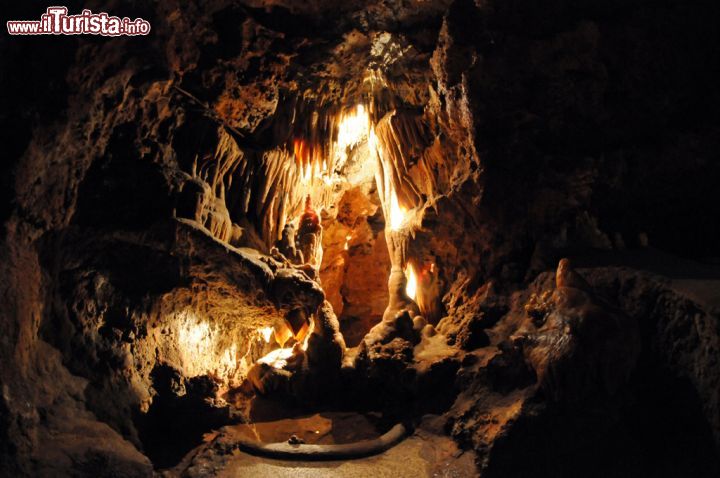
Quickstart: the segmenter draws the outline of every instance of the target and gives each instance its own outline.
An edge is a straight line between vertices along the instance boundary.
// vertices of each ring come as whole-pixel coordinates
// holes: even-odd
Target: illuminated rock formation
[[[312,202],[310,196],[306,196],[304,213],[300,216],[296,242],[300,251],[303,255],[303,260],[306,264],[310,264],[314,269],[319,270],[320,264],[322,260],[322,227],[319,216],[312,206]]]
[[[466,476],[499,477],[660,476],[713,478],[720,475],[719,281],[720,207],[719,55],[720,7],[714,2],[602,2],[485,0],[367,1],[215,0],[211,2],[100,2],[92,10],[150,19],[152,34],[135,38],[5,36],[0,40],[3,150],[0,196],[0,476],[192,476],[251,474],[244,465],[271,466],[234,450],[228,425],[265,419],[270,412],[297,415],[335,410],[366,414],[380,423],[420,425],[407,443],[426,443],[412,453],[433,459],[428,474],[443,474],[461,459],[475,467]],[[374,474],[374,465],[405,450],[396,447],[381,458],[357,462],[367,476],[403,474],[403,463]],[[37,2],[14,2],[6,8],[8,19],[37,18]]]

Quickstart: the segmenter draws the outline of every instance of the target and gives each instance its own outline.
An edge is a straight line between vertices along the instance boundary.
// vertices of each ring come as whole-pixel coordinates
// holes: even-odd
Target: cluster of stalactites
[[[326,111],[320,112],[316,111],[310,114],[312,121],[304,122],[302,127],[294,131],[291,148],[295,161],[296,167],[302,171],[303,182],[307,184],[317,180],[321,180],[328,184],[333,181],[337,181],[348,158],[348,151],[367,139],[370,127],[368,112],[363,104],[358,104],[353,107],[332,113]]]
[[[402,112],[392,111],[383,117],[375,126],[371,141],[377,154],[378,190],[384,205],[388,207],[387,216],[396,205],[405,210],[421,208],[427,201],[445,190],[448,183],[447,167],[441,153],[440,146],[424,123],[422,115],[414,112]]]
[[[433,135],[422,114],[414,111],[392,111],[384,116],[371,131],[370,144],[376,160],[376,182],[386,221],[386,238],[392,265],[392,269],[388,284],[390,301],[383,318],[390,322],[401,310],[409,310],[415,314],[419,313],[427,320],[436,321],[438,314],[436,300],[439,294],[436,265],[432,262],[424,263],[412,246],[416,230],[421,227],[424,210],[431,202],[448,190],[450,171],[443,159],[439,142]]]
[[[207,202],[203,219],[213,218],[210,225],[217,237],[229,242],[235,231],[250,228],[246,244],[269,250],[281,236],[288,222],[296,223],[303,212],[304,199],[309,195],[318,212],[336,202],[340,184],[346,181],[342,169],[348,160],[350,151],[366,141],[371,153],[366,168],[375,170],[377,188],[388,223],[393,231],[409,225],[408,221],[420,221],[420,212],[429,199],[447,188],[448,178],[447,167],[442,159],[439,143],[431,133],[422,114],[414,111],[390,111],[376,123],[371,120],[377,109],[372,102],[366,106],[361,104],[339,110],[328,107],[314,109],[308,104],[297,104],[289,121],[291,138],[288,143],[266,151],[242,151],[228,133],[221,129],[215,154],[198,160],[196,176],[205,182],[214,199]],[[234,229],[231,217],[241,223]]]
[[[251,153],[251,158],[243,163],[236,171],[234,185],[228,195],[228,207],[236,216],[245,218],[254,228],[260,241],[267,247],[273,243],[272,239],[283,226],[276,219],[283,216],[301,199],[292,196],[292,186],[298,179],[297,171],[293,168],[288,168],[284,166],[288,160],[288,152],[281,150],[273,150],[265,153]]]
[[[243,155],[233,140],[224,130],[220,128],[218,144],[214,153],[205,157],[196,157],[189,176],[181,186],[177,200],[175,211],[176,217],[192,220],[204,227],[215,237],[222,241],[230,243],[237,243],[242,235],[242,230],[239,225],[232,222],[226,203],[226,192],[232,185],[233,174],[238,166],[243,163]]]
[[[238,188],[232,192],[229,206],[232,211],[249,219],[266,249],[270,248],[282,235],[287,224],[297,222],[304,209],[305,198],[309,196],[316,209],[320,210],[334,204],[337,199],[338,184],[345,180],[340,172],[348,156],[347,152],[367,137],[368,125],[367,115],[362,105],[344,109],[339,111],[329,107],[316,108],[311,104],[300,103],[294,106],[293,112],[287,120],[291,139],[286,143],[267,151],[252,153],[253,158],[236,171]]]
[[[227,198],[228,207],[236,216],[246,218],[257,234],[260,243],[254,246],[267,250],[279,239],[287,223],[297,219],[302,212],[305,199],[308,195],[312,198],[312,202],[320,208],[329,204],[332,200],[331,191],[323,181],[307,181],[308,168],[317,167],[312,164],[318,164],[299,160],[297,155],[285,148],[278,148],[263,152],[250,153],[251,159],[244,161],[235,169],[234,186],[228,191]]]
[[[259,222],[259,232],[267,245],[271,245],[284,234],[286,226],[299,220],[299,215],[304,213],[303,202],[309,196],[316,211],[326,208],[337,202],[342,186],[348,180],[342,173],[351,150],[367,139],[369,130],[368,115],[362,104],[333,113],[330,109],[315,111],[299,111],[307,116],[306,120],[296,122],[299,124],[289,145],[264,152],[261,160],[263,175],[257,179],[263,186],[257,196],[258,210],[255,216]]]

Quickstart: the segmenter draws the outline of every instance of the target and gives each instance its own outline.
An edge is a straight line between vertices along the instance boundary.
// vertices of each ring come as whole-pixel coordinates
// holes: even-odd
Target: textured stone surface
[[[288,476],[338,476],[358,477],[366,475],[396,477],[473,476],[474,466],[470,455],[462,451],[438,429],[436,417],[428,417],[416,433],[385,453],[376,456],[358,460],[320,462],[270,461],[237,451],[227,454],[213,452],[212,445],[200,448],[192,457],[188,457],[188,467],[176,471],[187,477],[204,476],[209,472],[218,476],[244,476],[248,474],[261,477]],[[225,440],[232,444],[232,435],[226,431]]]
[[[509,314],[488,331],[493,341],[510,336],[510,340],[474,352],[470,361],[467,356],[459,375],[461,393],[448,415],[454,437],[478,450],[478,463],[483,476],[530,476],[537,473],[572,477],[573,469],[595,463],[597,468],[590,476],[603,476],[607,473],[635,474],[649,470],[665,477],[684,469],[708,477],[719,469],[714,447],[708,442],[714,427],[714,393],[698,383],[710,378],[697,370],[698,354],[716,348],[717,332],[698,334],[686,323],[710,316],[686,314],[689,300],[696,311],[708,310],[707,301],[691,300],[681,292],[670,288],[671,276],[650,272],[642,262],[635,265],[644,271],[619,267],[597,267],[574,272],[558,271],[557,277],[542,273],[527,290],[515,294]],[[676,446],[654,437],[653,420],[662,420],[670,431],[677,425],[687,430],[687,440]],[[692,342],[691,354],[673,352],[658,345],[670,336],[675,343]],[[648,390],[665,390],[667,406],[655,407],[650,403],[658,398],[646,395]],[[635,458],[612,464],[605,460],[606,454],[632,453]],[[553,446],[532,445],[543,435],[557,440]],[[658,326],[666,322],[654,313],[676,318],[672,325]],[[562,450],[574,449],[574,458],[562,457]],[[533,295],[541,296],[544,290],[553,291],[539,302]],[[664,457],[644,446],[658,446]],[[681,377],[695,385],[686,385],[671,377]],[[675,272],[692,270],[691,262]],[[661,381],[663,388],[654,388],[653,381]],[[607,304],[607,299],[619,305],[620,309]]]

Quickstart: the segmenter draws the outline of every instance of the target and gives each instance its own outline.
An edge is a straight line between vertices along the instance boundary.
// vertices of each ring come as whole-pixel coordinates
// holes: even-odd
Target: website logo
[[[40,20],[25,20],[7,21],[7,30],[10,35],[90,35],[113,36],[129,36],[148,35],[151,29],[150,23],[142,18],[131,19],[126,17],[122,18],[116,16],[112,16],[105,12],[95,13],[88,9],[84,9],[79,15],[68,15],[68,8],[60,6],[48,7],[45,14],[41,15]]]

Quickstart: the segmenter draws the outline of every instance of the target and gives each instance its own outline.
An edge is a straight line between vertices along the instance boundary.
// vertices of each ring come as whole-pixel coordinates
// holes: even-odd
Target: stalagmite
[[[281,238],[277,245],[280,252],[290,261],[296,264],[300,264],[304,262],[302,251],[296,247],[295,239],[296,233],[294,225],[291,223],[287,223],[283,229]]]
[[[314,269],[318,270],[322,259],[322,227],[319,216],[312,206],[311,196],[307,195],[305,202],[305,209],[300,218],[297,235],[297,244],[303,255],[303,258],[306,264],[310,264]]]

